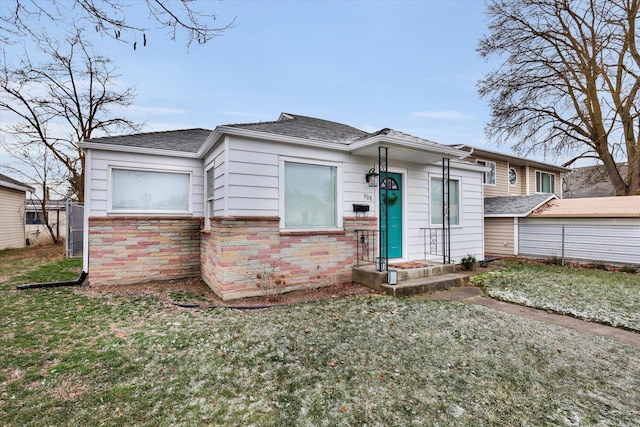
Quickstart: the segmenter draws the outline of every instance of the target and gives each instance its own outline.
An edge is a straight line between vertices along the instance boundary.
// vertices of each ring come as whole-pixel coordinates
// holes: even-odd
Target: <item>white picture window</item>
[[[337,215],[337,168],[333,166],[289,162],[285,162],[284,169],[285,182],[284,207],[284,228],[291,229],[338,228]]]
[[[490,168],[490,170],[484,173],[483,179],[483,183],[485,184],[494,185],[496,184],[496,162],[477,160],[476,162],[481,165]]]
[[[541,193],[555,193],[555,175],[550,173],[536,171],[536,192]]]
[[[431,178],[430,189],[430,201],[431,223],[433,225],[443,225],[443,178]],[[456,179],[449,179],[449,209],[450,225],[460,225],[460,182]]]
[[[111,201],[111,207],[113,211],[137,211],[183,213],[190,212],[190,173],[182,173],[161,172],[141,170],[119,169],[113,168],[111,175],[112,184]]]

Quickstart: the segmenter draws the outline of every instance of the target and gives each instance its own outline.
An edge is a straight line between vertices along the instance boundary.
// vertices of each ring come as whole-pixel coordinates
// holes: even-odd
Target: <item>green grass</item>
[[[511,260],[502,263],[505,269],[495,270],[472,277],[472,282],[485,288],[486,293],[493,298],[570,315],[587,320],[624,328],[640,331],[640,274],[636,274],[577,267],[564,267]]]
[[[486,425],[637,425],[640,418],[640,348],[472,305],[460,303],[423,302],[368,295],[262,310],[240,311],[227,309],[197,310],[180,309],[150,296],[96,294],[80,287],[18,291],[2,282],[0,288],[0,425],[16,426],[137,425],[254,425],[258,426],[421,425],[471,426]]]

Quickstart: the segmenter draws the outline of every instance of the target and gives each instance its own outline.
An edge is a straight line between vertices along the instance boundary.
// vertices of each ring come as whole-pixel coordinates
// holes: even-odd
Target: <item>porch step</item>
[[[392,264],[389,266],[391,270],[396,270],[398,283],[411,280],[441,275],[455,272],[455,265],[451,264],[429,263],[428,266],[413,268],[400,268]],[[388,283],[387,271],[378,272],[372,264],[364,266],[354,267],[352,274],[352,280],[355,282],[379,291],[383,290],[381,285]]]
[[[388,295],[397,296],[408,296],[445,290],[454,287],[459,287],[466,286],[469,281],[469,276],[464,274],[456,273],[447,273],[434,276],[424,277],[400,281],[395,285],[390,285],[386,283],[380,284],[381,290],[384,290]]]

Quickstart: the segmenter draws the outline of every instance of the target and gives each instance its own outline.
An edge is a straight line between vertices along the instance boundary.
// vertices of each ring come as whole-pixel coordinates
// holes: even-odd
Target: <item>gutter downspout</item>
[[[83,283],[89,273],[83,271],[77,279],[73,281],[48,282],[46,283],[35,283],[16,286],[16,290],[23,290],[43,288],[68,287],[66,286],[79,286]]]

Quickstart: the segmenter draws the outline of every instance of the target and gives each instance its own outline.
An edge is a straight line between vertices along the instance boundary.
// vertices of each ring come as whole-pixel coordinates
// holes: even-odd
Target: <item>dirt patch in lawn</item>
[[[78,291],[89,296],[95,296],[109,294],[152,296],[164,301],[186,307],[195,306],[205,307],[210,306],[239,307],[250,307],[283,305],[356,295],[376,292],[364,286],[351,282],[310,289],[292,291],[273,297],[261,296],[245,298],[228,301],[224,301],[220,298],[199,278],[188,278],[178,280],[156,281],[137,284],[121,285],[110,287],[100,287],[84,286]]]

